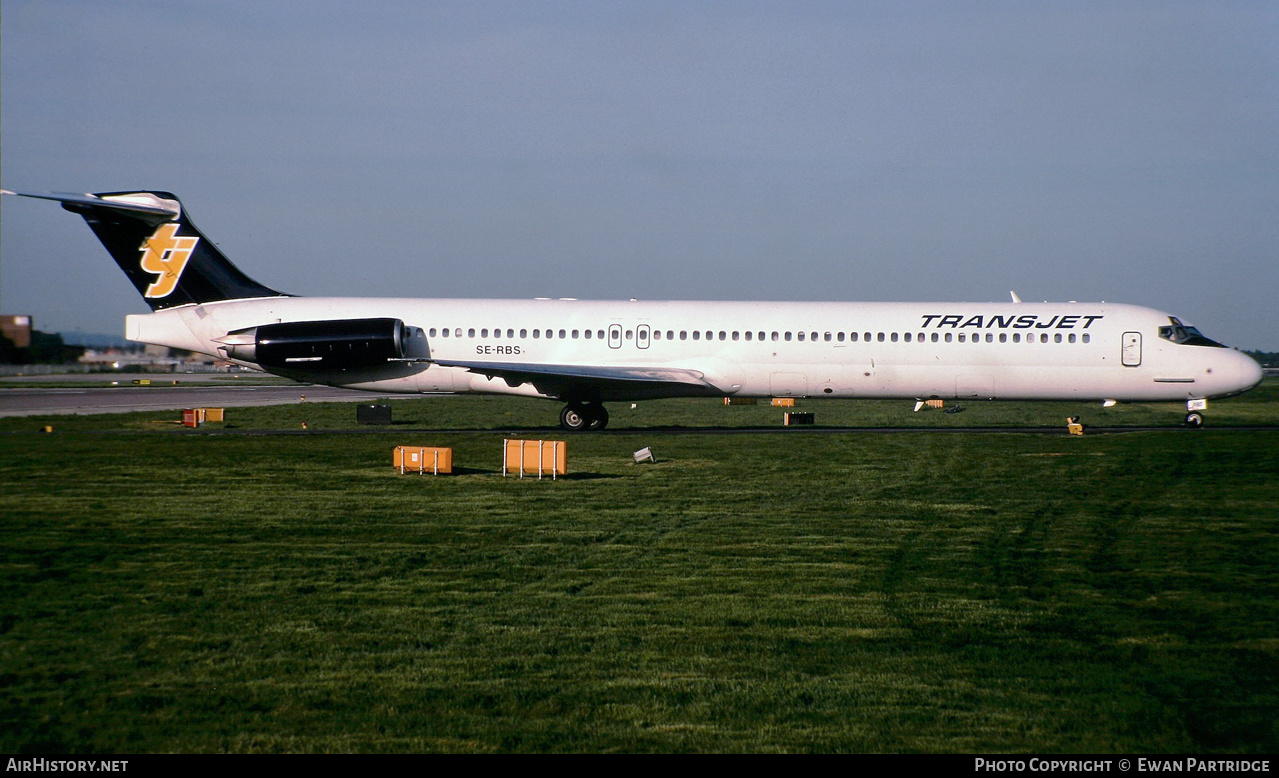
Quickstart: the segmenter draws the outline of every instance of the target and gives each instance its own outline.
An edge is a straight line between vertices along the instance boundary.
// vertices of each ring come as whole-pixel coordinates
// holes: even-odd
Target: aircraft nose
[[[1237,392],[1242,392],[1250,390],[1260,384],[1263,378],[1263,372],[1260,364],[1249,355],[1238,352],[1233,353],[1236,358]]]

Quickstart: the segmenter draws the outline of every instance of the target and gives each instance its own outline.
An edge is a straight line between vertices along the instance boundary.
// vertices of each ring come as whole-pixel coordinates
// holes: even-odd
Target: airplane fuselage
[[[459,364],[588,366],[681,369],[703,376],[706,387],[672,386],[664,391],[649,385],[607,390],[598,400],[632,400],[693,394],[755,397],[1048,399],[1154,401],[1220,397],[1247,390],[1261,378],[1255,361],[1228,348],[1180,344],[1160,334],[1172,319],[1166,312],[1130,305],[1101,303],[865,303],[524,300],[276,297],[206,303],[127,317],[129,338],[224,357],[217,341],[229,332],[270,323],[391,317],[405,324],[405,360],[346,370],[316,370],[304,365],[270,370],[312,382],[386,392],[476,392],[565,398],[540,391],[530,383],[482,374]]]

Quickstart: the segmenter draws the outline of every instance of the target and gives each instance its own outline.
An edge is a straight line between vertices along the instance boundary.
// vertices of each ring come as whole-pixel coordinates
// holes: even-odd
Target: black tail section
[[[64,208],[83,217],[153,310],[165,309],[188,304],[284,295],[254,281],[237,268],[195,227],[174,195],[166,192],[135,191],[104,193],[94,195],[13,193],[61,202]]]

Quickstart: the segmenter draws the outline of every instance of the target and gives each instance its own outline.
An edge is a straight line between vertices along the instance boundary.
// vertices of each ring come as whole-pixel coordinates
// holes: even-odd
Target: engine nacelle
[[[222,344],[228,358],[255,363],[264,367],[285,367],[327,369],[344,369],[376,366],[391,360],[404,359],[404,325],[400,319],[377,318],[267,324],[233,332],[216,342]]]

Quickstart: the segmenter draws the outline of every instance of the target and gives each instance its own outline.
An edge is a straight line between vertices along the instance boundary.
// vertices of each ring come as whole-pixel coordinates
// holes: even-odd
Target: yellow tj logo
[[[144,240],[140,248],[142,255],[139,267],[158,276],[143,294],[147,298],[164,298],[174,290],[185,267],[199,241],[199,237],[176,237],[179,224],[172,222],[161,225],[149,238]]]

